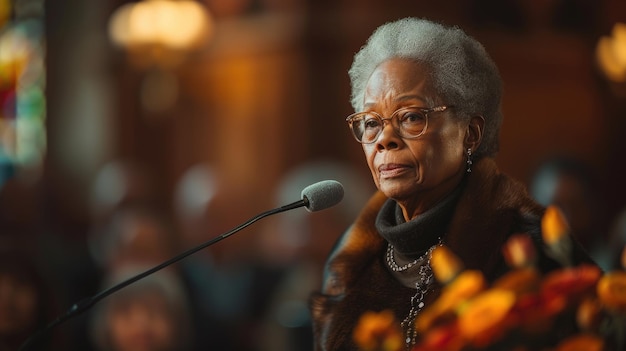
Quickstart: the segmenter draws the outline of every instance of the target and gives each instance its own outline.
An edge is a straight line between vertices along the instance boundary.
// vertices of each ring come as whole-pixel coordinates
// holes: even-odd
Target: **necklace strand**
[[[426,258],[426,263],[419,266],[419,279],[416,283],[416,291],[415,295],[411,297],[411,307],[407,316],[401,323],[401,326],[405,332],[405,342],[408,351],[415,343],[417,338],[417,332],[414,326],[415,320],[420,311],[425,307],[424,300],[426,295],[430,290],[431,285],[435,279],[430,265],[432,253],[436,247],[442,244],[441,238],[439,238],[438,243],[429,248],[426,252],[416,259],[402,266],[398,265],[394,258],[394,250],[393,245],[388,244],[386,257],[389,268],[395,272],[401,272],[407,270]]]
[[[401,323],[401,326],[405,333],[405,343],[408,351],[414,345],[417,339],[417,335],[418,333],[415,327],[415,321],[418,315],[425,306],[424,299],[426,295],[429,291],[434,280],[434,276],[430,264],[430,255],[426,264],[421,266],[419,272],[420,278],[416,285],[416,291],[415,295],[411,297],[411,307],[407,316]],[[436,245],[428,251],[432,251]]]
[[[405,271],[412,267],[422,260],[427,256],[429,256],[437,245],[434,245],[430,248],[423,254],[419,257],[412,261],[401,266],[399,266],[394,257],[394,246],[388,242],[388,245],[386,255],[386,260],[389,267],[392,271],[396,272],[400,272]],[[438,241],[441,242],[441,240]],[[430,262],[430,257],[429,260]]]

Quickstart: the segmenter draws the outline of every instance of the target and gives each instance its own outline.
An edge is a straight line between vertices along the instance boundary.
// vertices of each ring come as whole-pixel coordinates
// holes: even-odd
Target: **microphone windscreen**
[[[333,206],[339,203],[343,199],[344,191],[342,184],[334,180],[324,180],[310,185],[303,189],[301,195],[308,203],[305,208],[310,212],[313,212],[325,209]]]

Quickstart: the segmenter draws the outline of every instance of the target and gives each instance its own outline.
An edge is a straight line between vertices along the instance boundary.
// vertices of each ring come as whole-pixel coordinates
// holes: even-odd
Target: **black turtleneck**
[[[402,210],[394,200],[388,199],[381,208],[376,219],[376,227],[381,236],[394,247],[394,257],[397,264],[401,266],[420,257],[430,248],[441,240],[445,241],[445,234],[464,183],[463,181],[451,194],[438,203],[432,208],[409,221],[405,221]],[[391,272],[394,276],[406,286],[415,287],[415,269],[424,263],[420,263],[410,269],[402,272]]]

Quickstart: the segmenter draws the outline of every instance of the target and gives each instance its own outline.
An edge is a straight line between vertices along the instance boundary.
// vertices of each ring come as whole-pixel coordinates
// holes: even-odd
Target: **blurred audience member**
[[[211,249],[206,248],[184,259],[180,264],[181,272],[189,288],[190,300],[193,306],[192,315],[196,331],[195,342],[198,350],[205,350],[207,345],[216,350],[237,350],[234,346],[242,337],[236,327],[237,322],[242,310],[241,303],[244,292],[241,283],[244,279],[238,274],[239,268],[226,265],[219,267],[214,260]],[[174,191],[173,207],[183,249],[188,250],[207,241],[220,234],[211,230],[209,207],[215,199],[219,183],[216,171],[206,164],[196,164],[187,169],[181,176]]]
[[[177,182],[173,197],[174,201],[173,207],[175,216],[181,231],[182,241],[186,247],[193,247],[208,240],[207,234],[207,230],[209,226],[207,212],[209,205],[213,201],[218,189],[218,181],[216,173],[209,165],[203,164],[197,164],[185,171]],[[201,254],[208,253],[203,251]]]
[[[89,219],[88,227],[81,231],[82,235],[79,243],[60,242],[51,235],[46,244],[50,255],[49,260],[54,261],[58,271],[56,284],[64,287],[65,306],[70,306],[86,297],[95,295],[102,284],[102,279],[112,267],[126,261],[153,263],[157,260],[168,258],[171,252],[176,252],[174,236],[162,208],[157,206],[156,198],[155,183],[151,173],[136,161],[114,160],[103,165],[93,180],[88,207]],[[93,349],[92,341],[88,335],[87,324],[89,313],[80,315],[63,327],[70,335],[68,350],[85,351]]]
[[[572,233],[597,262],[601,265],[604,245],[608,237],[608,232],[602,200],[599,195],[598,185],[591,168],[583,162],[574,158],[565,156],[559,156],[548,159],[538,167],[534,174],[529,188],[532,196],[542,205],[546,206],[552,204],[561,208],[569,222]]]
[[[147,169],[135,162],[119,160],[113,160],[103,165],[98,172],[92,185],[90,203],[91,219],[96,225],[102,221],[107,221],[109,217],[121,207],[130,204],[147,204],[155,202],[155,181]]]
[[[148,276],[114,293],[100,302],[93,313],[92,336],[97,349],[103,351],[183,351],[192,350],[192,331],[189,313],[189,306],[184,286],[178,275],[177,271],[170,269],[164,269]],[[104,288],[112,286],[147,270],[148,266],[138,266],[131,264],[119,265],[108,274]]]
[[[174,256],[179,250],[179,243],[172,226],[161,212],[145,206],[128,205],[119,208],[110,216],[108,221],[93,229],[88,239],[90,253],[99,267],[105,271],[113,268],[120,264],[135,263],[160,263]]]
[[[55,299],[49,288],[49,284],[44,280],[39,269],[29,255],[22,251],[9,248],[7,244],[1,242],[0,255],[0,351],[9,351],[18,350],[24,341],[51,321],[55,312]],[[32,344],[32,350],[54,350],[59,340],[54,338],[54,331]]]

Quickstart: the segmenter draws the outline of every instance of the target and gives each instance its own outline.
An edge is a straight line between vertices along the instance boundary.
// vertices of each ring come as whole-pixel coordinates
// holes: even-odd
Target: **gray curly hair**
[[[502,82],[498,69],[482,45],[457,27],[448,27],[428,20],[416,18],[404,18],[383,25],[376,29],[367,42],[355,56],[349,72],[351,83],[351,103],[356,112],[363,110],[365,88],[372,73],[382,62],[394,57],[409,58],[427,65],[431,70],[431,76],[434,88],[447,104],[454,106],[455,115],[459,118],[467,119],[480,114],[485,120],[482,143],[474,153],[475,157],[489,156],[494,157],[498,150],[498,136],[503,117],[501,110]]]

